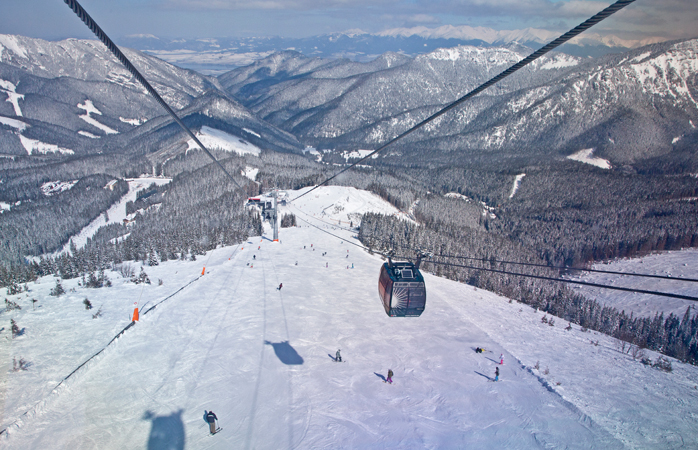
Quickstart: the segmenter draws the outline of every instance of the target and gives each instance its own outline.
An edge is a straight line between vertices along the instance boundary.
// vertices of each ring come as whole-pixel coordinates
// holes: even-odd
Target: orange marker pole
[[[135,307],[134,310],[132,321],[135,322],[139,321],[139,314],[138,307]]]
[[[205,265],[202,270],[201,276],[202,274],[202,276],[205,275]]]

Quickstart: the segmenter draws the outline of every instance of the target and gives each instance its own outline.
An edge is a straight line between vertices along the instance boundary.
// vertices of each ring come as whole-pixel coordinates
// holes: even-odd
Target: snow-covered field
[[[685,278],[698,279],[698,249],[684,249],[686,250],[663,252],[637,258],[616,260],[606,263],[593,264],[592,269],[618,272],[647,274]],[[691,307],[694,315],[696,311],[696,302],[688,300],[676,299],[651,295],[616,291],[584,286],[576,287],[583,295],[605,304],[638,316],[653,316],[657,313],[664,313],[665,317],[672,313],[681,317],[685,314],[687,307]],[[575,279],[595,283],[672,293],[698,297],[698,282],[668,280],[599,273],[584,273],[573,278]]]
[[[248,154],[259,155],[261,151],[258,147],[252,144],[226,132],[206,126],[202,126],[200,131],[196,132],[196,136],[207,149],[218,149],[230,152],[234,152],[240,155]],[[188,139],[188,151],[194,149],[198,149],[198,146],[193,139]]]
[[[609,169],[612,167],[611,163],[607,160],[599,157],[593,156],[594,149],[584,149],[568,156],[567,159],[569,159],[588,164],[605,169]]]
[[[366,205],[371,194],[333,186],[309,194],[287,208],[314,225],[280,229],[280,242],[270,242],[270,230],[235,247],[219,248],[193,262],[171,261],[145,269],[154,284],[136,286],[110,271],[113,287],[94,290],[77,286],[77,280],[63,281],[68,293],[58,299],[47,294],[56,284],[49,276],[30,286],[31,292],[7,297],[23,306],[21,311],[3,312],[1,387],[2,447],[9,449],[77,448],[84,449],[189,449],[520,448],[698,448],[698,368],[673,361],[673,372],[666,373],[645,366],[618,350],[614,339],[559,322],[552,326],[540,322],[543,313],[488,292],[426,274],[427,308],[420,318],[388,318],[377,296],[377,280],[381,259],[356,247],[355,233],[327,224],[346,219],[347,209],[357,210],[357,197]],[[128,325],[135,301],[143,311],[163,301],[57,389],[58,383]],[[211,438],[203,418],[205,409],[215,411],[223,431]],[[24,358],[31,364],[26,371],[11,372],[12,358]],[[8,319],[13,318],[25,333],[11,340]],[[382,383],[389,368],[395,372],[393,385]],[[332,358],[339,347],[346,362],[337,364]],[[96,308],[87,312],[82,303],[86,296]],[[501,382],[492,382],[495,367],[499,367]],[[101,304],[102,316],[93,320],[92,315]],[[473,351],[478,345],[488,350],[480,355]],[[379,198],[369,208],[382,208]],[[35,311],[29,299],[38,299]],[[497,364],[502,353],[505,365]]]

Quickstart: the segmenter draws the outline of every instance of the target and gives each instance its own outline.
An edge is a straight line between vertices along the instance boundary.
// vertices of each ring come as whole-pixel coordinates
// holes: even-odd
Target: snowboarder
[[[283,285],[281,282],[279,286],[277,289],[277,290],[281,290],[283,286]]]
[[[389,369],[386,381],[392,384],[392,380],[393,372],[391,369]]]
[[[499,381],[499,369],[500,368],[496,367],[495,371],[495,375],[494,382]]]
[[[498,364],[503,365],[503,354],[500,354],[500,363]]]
[[[209,411],[206,415],[206,419],[210,426],[210,432],[211,434],[215,434],[217,428],[215,423],[217,419],[217,417],[213,411]]]
[[[338,349],[336,353],[336,356],[335,361],[338,362],[342,362],[341,354],[340,353],[341,349]]]

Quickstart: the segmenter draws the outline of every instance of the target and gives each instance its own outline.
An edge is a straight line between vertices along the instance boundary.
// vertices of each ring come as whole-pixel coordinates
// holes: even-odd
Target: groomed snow
[[[16,86],[12,83],[8,81],[0,79],[0,90],[3,90],[8,97],[6,101],[12,104],[16,116],[22,116],[22,112],[19,104],[19,100],[24,99],[24,95],[16,93]]]
[[[120,121],[134,126],[138,126],[145,122],[145,120],[137,119],[131,119],[120,117],[119,116]]]
[[[698,260],[698,249],[684,249],[686,250],[664,252],[653,254],[639,258],[623,259],[593,265],[592,269],[628,273],[635,273],[697,279],[696,272],[696,264]],[[653,316],[657,313],[663,313],[665,317],[672,313],[681,318],[689,306],[696,312],[696,301],[658,297],[653,295],[622,292],[590,287],[581,286],[577,288],[582,294],[599,302],[638,316]],[[595,283],[672,293],[698,297],[698,283],[647,278],[631,277],[619,275],[596,273],[577,274],[574,279]]]
[[[95,135],[86,131],[79,130],[78,133],[79,134],[83,136],[88,137],[94,139],[98,139],[101,137],[96,135]]]
[[[226,132],[203,125],[200,132],[196,132],[196,136],[207,149],[217,149],[230,152],[234,152],[240,155],[248,154],[259,155],[261,151],[259,148],[252,144]],[[198,149],[198,146],[192,138],[187,141],[188,147],[187,151],[194,149]]]
[[[29,125],[22,121],[10,118],[4,116],[0,116],[0,124],[3,124],[8,126],[14,128],[19,131],[24,131]]]
[[[117,202],[106,211],[109,221],[108,223],[103,213],[84,228],[75,236],[70,239],[78,249],[83,247],[87,242],[87,238],[92,238],[99,229],[109,223],[122,222],[126,217],[126,204],[130,201],[135,201],[138,191],[145,189],[152,184],[161,185],[169,183],[171,178],[144,176],[134,179],[125,179],[129,185],[129,191]],[[54,256],[64,253],[69,253],[70,245],[70,240],[62,249],[54,254]],[[109,189],[109,183],[105,188]]]
[[[515,178],[513,186],[512,185],[512,190],[509,197],[510,199],[513,198],[519,187],[521,182],[525,176],[525,174],[520,174],[515,177]]]
[[[43,154],[52,153],[70,154],[74,154],[74,151],[72,150],[60,147],[54,144],[50,144],[42,142],[38,140],[31,139],[19,134],[20,141],[26,150],[29,155],[31,155],[36,152]]]
[[[599,167],[603,169],[610,169],[612,166],[610,162],[602,158],[593,156],[594,149],[594,148],[581,150],[566,157],[569,159]]]
[[[83,103],[77,105],[77,107],[86,111],[86,114],[78,116],[83,120],[89,124],[101,130],[107,134],[116,134],[119,132],[111,128],[106,125],[102,124],[92,117],[92,114],[102,115],[101,111],[98,110],[94,105],[91,100],[88,99]]]
[[[253,237],[241,245],[217,249],[192,261],[171,261],[145,269],[154,284],[137,286],[110,272],[114,287],[94,290],[77,286],[77,280],[63,281],[68,293],[58,299],[47,295],[56,282],[49,276],[30,286],[31,292],[8,297],[24,309],[2,313],[26,331],[2,348],[4,364],[2,444],[5,449],[75,448],[85,449],[138,448],[210,449],[501,448],[533,449],[548,448],[693,448],[697,447],[698,368],[673,361],[672,374],[649,368],[617,349],[616,340],[574,327],[568,331],[561,319],[553,326],[541,323],[542,313],[483,290],[425,274],[428,293],[427,308],[420,318],[388,318],[377,296],[377,280],[381,259],[356,247],[354,233],[325,223],[343,219],[344,212],[325,208],[352,194],[346,188],[330,187],[326,195],[310,193],[290,210],[301,208],[317,228],[306,226],[280,229],[280,243],[271,242],[268,225],[264,237]],[[165,300],[57,389],[57,383],[95,353],[128,324],[135,301],[142,311]],[[215,411],[223,431],[211,438],[202,417],[206,409]],[[22,356],[31,363],[27,371],[11,372],[11,359]],[[395,372],[393,386],[382,382],[388,368]],[[346,363],[335,363],[332,358],[339,347]],[[96,309],[86,311],[82,303],[87,296]],[[490,382],[499,366],[501,382]],[[325,210],[324,223],[311,217]],[[101,304],[102,316],[93,320],[92,315]],[[32,311],[31,296],[38,299],[36,311]],[[475,354],[476,346],[485,347],[486,353]],[[496,364],[503,353],[504,365]]]

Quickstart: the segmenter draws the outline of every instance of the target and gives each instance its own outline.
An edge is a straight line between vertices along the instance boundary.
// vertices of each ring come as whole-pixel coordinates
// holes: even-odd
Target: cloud
[[[314,0],[163,0],[162,5],[169,9],[221,10],[290,10],[307,11],[311,10],[324,11],[335,9],[355,9],[370,6],[384,6],[402,3],[398,0],[324,0],[321,2]]]

